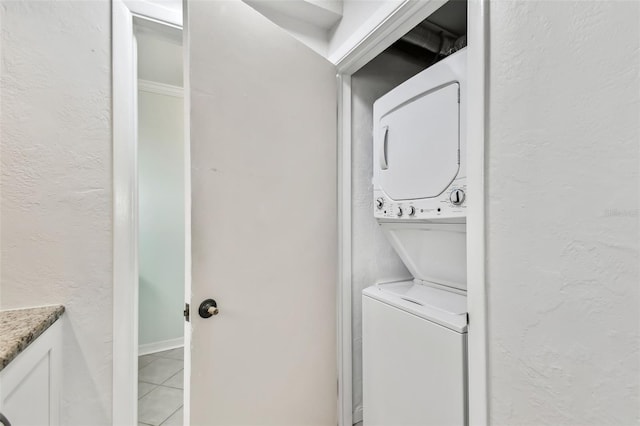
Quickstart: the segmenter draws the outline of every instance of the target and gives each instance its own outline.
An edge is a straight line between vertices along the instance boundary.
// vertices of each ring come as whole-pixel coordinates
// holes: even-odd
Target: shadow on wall
[[[107,395],[98,391],[100,383],[111,381],[112,371],[111,340],[100,342],[94,340],[100,336],[84,324],[73,322],[77,318],[83,318],[91,313],[78,311],[92,311],[92,305],[85,305],[79,309],[72,305],[66,309],[65,313],[61,319],[63,323],[63,358],[62,377],[63,377],[60,420],[61,424],[71,426],[86,426],[86,419],[92,419],[92,426],[111,425],[111,395]],[[79,422],[72,419],[84,419]]]

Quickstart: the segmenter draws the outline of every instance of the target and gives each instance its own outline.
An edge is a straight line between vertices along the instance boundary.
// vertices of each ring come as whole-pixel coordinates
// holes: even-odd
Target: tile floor
[[[139,357],[138,388],[138,426],[182,426],[183,414],[183,348],[177,348],[171,350],[145,355]]]

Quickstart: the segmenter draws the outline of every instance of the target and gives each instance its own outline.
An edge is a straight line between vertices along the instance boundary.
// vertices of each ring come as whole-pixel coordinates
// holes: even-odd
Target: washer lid
[[[443,326],[460,333],[465,333],[467,329],[467,315],[466,296],[449,291],[410,281],[377,284],[363,290],[363,295],[373,298]]]

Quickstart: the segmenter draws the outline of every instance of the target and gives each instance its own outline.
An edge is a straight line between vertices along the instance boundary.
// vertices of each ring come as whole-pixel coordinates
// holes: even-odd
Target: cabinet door
[[[59,323],[55,323],[12,361],[5,369],[0,372],[0,410],[14,426],[57,426],[59,422],[59,395],[61,363],[61,332]]]
[[[189,75],[192,200],[192,337],[189,399],[192,425],[333,425],[337,424],[336,305],[337,248],[336,129],[336,71],[332,65],[241,1],[188,1],[186,23]],[[216,300],[220,314],[204,319],[198,315],[198,305],[208,297]]]

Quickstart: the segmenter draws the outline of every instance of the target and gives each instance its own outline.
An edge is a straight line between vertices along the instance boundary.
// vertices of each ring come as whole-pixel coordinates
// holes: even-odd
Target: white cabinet
[[[57,321],[23,351],[7,366],[0,373],[0,412],[6,416],[13,426],[32,426],[59,425],[59,403],[61,368],[61,322]]]

